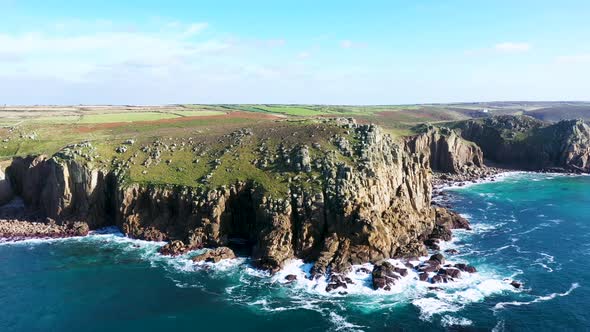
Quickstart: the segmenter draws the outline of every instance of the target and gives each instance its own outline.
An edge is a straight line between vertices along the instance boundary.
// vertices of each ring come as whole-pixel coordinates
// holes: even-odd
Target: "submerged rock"
[[[288,274],[290,275],[285,276],[285,280],[289,281],[287,282],[292,282],[297,280],[297,276],[292,274]]]

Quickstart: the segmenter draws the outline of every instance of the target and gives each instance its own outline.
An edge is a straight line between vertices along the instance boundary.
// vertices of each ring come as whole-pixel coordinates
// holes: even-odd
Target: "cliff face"
[[[550,125],[526,116],[500,116],[481,120],[472,120],[464,122],[458,125],[462,137],[472,141],[481,147],[487,158],[495,162],[524,169],[535,170],[559,168],[569,171],[590,172],[590,167],[588,163],[590,156],[590,127],[580,120],[566,120]]]
[[[44,156],[37,157],[15,158],[12,163],[7,169],[7,174],[14,189],[15,194],[21,196],[28,207],[44,216],[54,219],[82,219],[92,228],[98,228],[111,224],[114,203],[112,198],[113,176],[110,172],[87,168],[74,161],[57,162],[55,158],[49,159]]]
[[[316,262],[312,273],[316,275],[347,270],[351,264],[377,261],[384,258],[425,254],[425,247],[419,239],[430,233],[434,226],[434,211],[430,205],[431,189],[428,157],[421,152],[398,144],[376,126],[359,126],[347,123],[358,141],[350,153],[351,163],[329,155],[316,166],[322,173],[321,186],[315,187],[292,183],[287,197],[270,197],[260,185],[250,181],[237,182],[217,189],[208,189],[177,186],[155,186],[139,184],[126,184],[120,172],[96,169],[73,159],[51,158],[16,158],[6,172],[17,195],[22,196],[28,207],[56,220],[85,220],[92,229],[115,224],[129,236],[151,240],[181,240],[180,248],[230,246],[235,238],[249,243],[254,264],[265,269],[274,270],[281,267],[286,259],[297,257]],[[300,148],[296,157],[298,168],[305,172],[311,168],[306,148]]]
[[[483,167],[483,154],[481,150],[477,145],[462,138],[454,131],[447,128],[437,128],[429,125],[424,132],[408,139],[407,144],[411,150],[428,156],[430,162],[430,166],[433,170],[448,173],[460,173],[467,167]]]

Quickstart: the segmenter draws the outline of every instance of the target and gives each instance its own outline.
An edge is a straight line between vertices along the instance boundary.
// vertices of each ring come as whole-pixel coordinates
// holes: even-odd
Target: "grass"
[[[185,117],[202,116],[212,116],[223,115],[227,113],[222,111],[208,110],[181,110],[179,111],[175,111],[171,113],[174,114]]]
[[[125,122],[150,121],[165,119],[177,118],[179,116],[171,113],[155,112],[130,112],[128,113],[117,113],[95,114],[83,115],[78,123],[83,124],[93,124],[106,123]]]
[[[257,106],[254,108],[257,108],[267,112],[276,113],[293,116],[313,116],[322,115],[327,113],[321,111],[303,107],[293,106]]]

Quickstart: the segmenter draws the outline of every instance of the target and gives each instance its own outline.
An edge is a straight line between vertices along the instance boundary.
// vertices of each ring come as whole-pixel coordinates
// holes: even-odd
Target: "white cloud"
[[[342,40],[340,44],[342,48],[349,49],[347,48],[352,48],[354,45],[352,41],[350,40]]]
[[[494,49],[501,52],[510,53],[516,53],[525,52],[529,51],[532,47],[529,43],[523,42],[502,42],[504,43],[499,43],[494,46]]]
[[[208,27],[208,23],[204,22],[200,23],[194,23],[192,24],[186,29],[185,34],[186,37],[191,37],[198,34],[202,31]]]
[[[170,66],[180,63],[196,62],[204,56],[221,54],[237,46],[234,43],[219,39],[190,39],[207,27],[207,23],[181,24],[161,24],[162,30],[155,32],[122,29],[95,29],[91,31],[71,29],[65,30],[76,32],[54,31],[35,31],[23,33],[0,33],[0,71],[5,75],[15,74],[24,71],[42,76],[77,81],[84,79],[91,72],[101,67],[108,67],[123,64],[136,67],[145,67]],[[18,61],[21,66],[11,66],[7,63]],[[70,21],[65,25],[72,25]]]
[[[309,52],[305,51],[298,53],[297,57],[300,59],[306,59],[310,57],[312,55]]]
[[[351,41],[353,40],[342,40],[340,43],[341,48],[347,49],[358,48],[363,48],[367,46],[367,44],[366,43]]]
[[[557,57],[557,62],[562,63],[569,64],[573,64],[590,63],[590,54],[578,54],[576,55],[566,55]]]

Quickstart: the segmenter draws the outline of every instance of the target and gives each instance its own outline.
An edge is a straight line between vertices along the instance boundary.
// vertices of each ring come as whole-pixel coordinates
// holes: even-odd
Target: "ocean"
[[[188,255],[174,258],[159,255],[156,250],[163,244],[129,239],[114,229],[103,229],[86,237],[54,240],[32,240],[0,245],[0,331],[195,331],[206,330],[229,331],[590,331],[590,287],[590,177],[524,173],[511,173],[499,181],[448,189],[447,194],[454,209],[469,219],[473,227],[473,231],[456,231],[453,241],[442,244],[443,250],[454,248],[460,252],[456,255],[445,255],[449,261],[469,263],[478,269],[478,274],[464,274],[458,282],[436,285],[440,290],[429,289],[432,285],[415,280],[417,274],[411,273],[397,284],[392,291],[373,291],[370,285],[370,275],[354,270],[350,275],[354,282],[344,294],[324,292],[325,282],[304,279],[311,266],[300,261],[292,261],[279,273],[273,276],[251,268],[246,257],[213,264],[194,265]],[[299,275],[296,282],[287,285],[285,278],[289,274]],[[509,284],[514,279],[524,284],[518,290]]]

